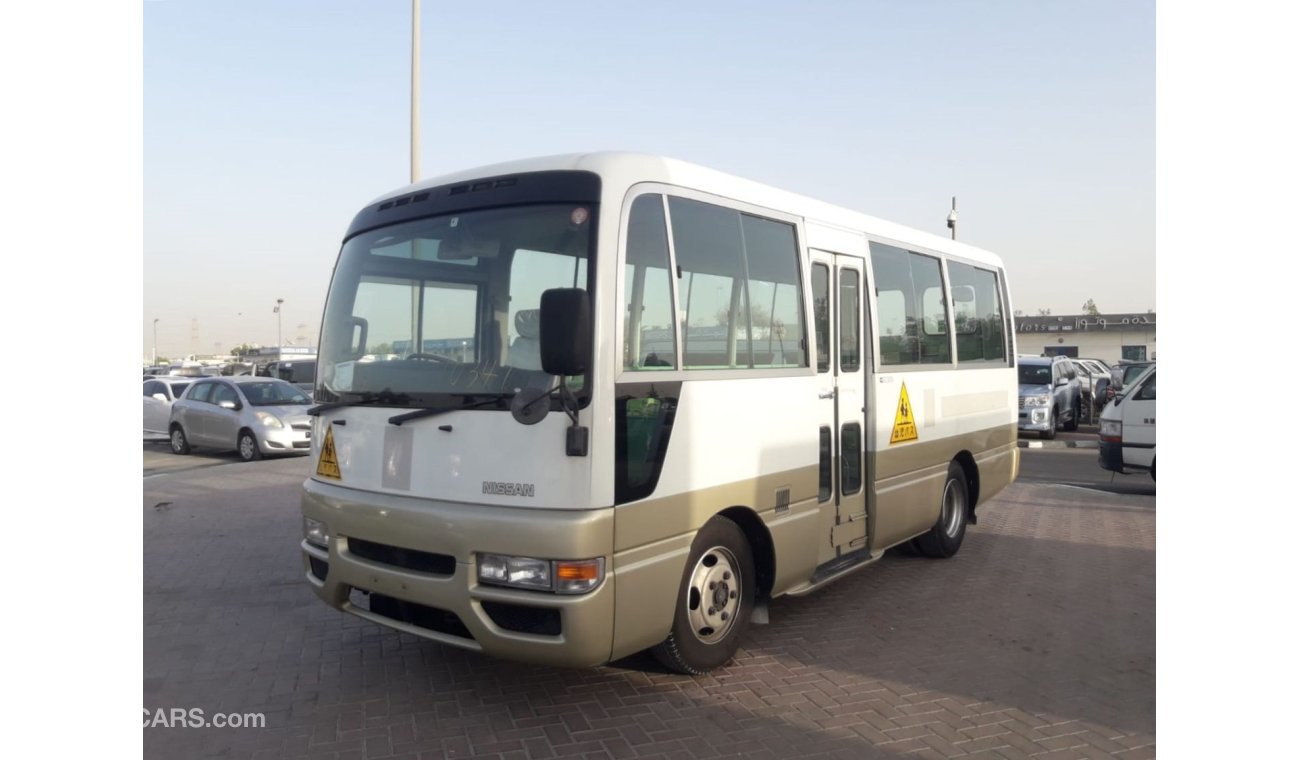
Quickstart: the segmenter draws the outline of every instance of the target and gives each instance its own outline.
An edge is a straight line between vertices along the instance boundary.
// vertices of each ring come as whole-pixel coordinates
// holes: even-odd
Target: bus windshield
[[[473,394],[510,396],[525,387],[548,388],[554,380],[541,370],[538,311],[543,291],[553,288],[587,288],[595,207],[589,204],[538,204],[467,211],[405,222],[359,234],[344,243],[328,296],[318,361],[317,402],[364,402],[396,406],[441,406],[460,403]],[[571,378],[568,387],[583,395],[586,378]]]

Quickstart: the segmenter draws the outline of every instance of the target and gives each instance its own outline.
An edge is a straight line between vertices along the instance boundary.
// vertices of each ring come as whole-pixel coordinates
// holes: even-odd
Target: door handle
[[[818,397],[820,399],[833,399],[836,394],[835,388],[827,391],[819,392]]]

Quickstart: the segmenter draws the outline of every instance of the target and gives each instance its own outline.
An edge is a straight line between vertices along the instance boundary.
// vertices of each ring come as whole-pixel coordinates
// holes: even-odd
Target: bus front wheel
[[[939,518],[930,531],[915,539],[915,545],[925,556],[937,558],[949,558],[958,551],[964,538],[968,508],[968,489],[964,471],[958,463],[950,462],[947,477],[944,485]]]
[[[734,521],[716,515],[697,533],[681,583],[670,635],[651,651],[665,667],[678,673],[699,675],[724,664],[732,658],[749,623],[753,607],[755,590],[755,572],[752,552],[743,533]]]

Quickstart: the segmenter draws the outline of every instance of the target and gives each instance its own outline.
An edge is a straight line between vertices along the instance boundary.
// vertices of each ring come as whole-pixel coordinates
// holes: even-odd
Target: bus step
[[[853,551],[818,567],[811,580],[814,585],[842,573],[849,569],[872,559],[869,548],[864,548]]]

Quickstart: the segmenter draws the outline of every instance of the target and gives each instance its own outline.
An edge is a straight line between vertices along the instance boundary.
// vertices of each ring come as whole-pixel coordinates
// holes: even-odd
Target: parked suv
[[[1022,358],[1018,360],[1019,394],[1019,431],[1039,432],[1041,438],[1054,439],[1058,425],[1067,431],[1077,430],[1082,412],[1082,385],[1075,368],[1067,356]]]

